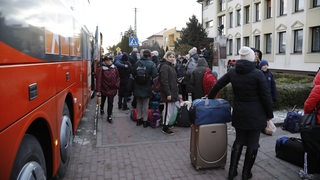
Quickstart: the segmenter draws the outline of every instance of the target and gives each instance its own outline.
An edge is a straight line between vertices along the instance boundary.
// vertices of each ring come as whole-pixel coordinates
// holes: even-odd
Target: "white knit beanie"
[[[239,51],[240,59],[245,60],[247,60],[253,62],[255,58],[255,55],[253,50],[249,47],[243,46]]]
[[[196,47],[192,47],[194,48],[190,49],[188,53],[191,55],[189,56],[195,55],[193,54],[197,54],[197,48]]]

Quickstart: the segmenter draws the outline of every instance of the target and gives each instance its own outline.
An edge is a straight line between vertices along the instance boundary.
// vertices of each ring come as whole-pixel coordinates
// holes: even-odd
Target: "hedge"
[[[313,86],[312,82],[314,77],[310,76],[301,75],[287,74],[281,74],[275,73],[274,76],[276,81],[277,89],[277,102],[274,103],[274,110],[291,109],[295,106],[298,108],[302,108],[303,109],[304,102],[308,96]],[[220,91],[221,97],[227,100],[232,104],[233,95],[232,90],[231,84],[229,84]]]

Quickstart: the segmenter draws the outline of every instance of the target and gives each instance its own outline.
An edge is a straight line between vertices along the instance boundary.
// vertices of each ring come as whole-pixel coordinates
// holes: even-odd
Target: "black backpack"
[[[138,84],[142,84],[142,85],[147,83],[149,79],[149,76],[148,75],[146,66],[140,61],[139,61],[135,64],[137,64],[135,71],[135,80]]]

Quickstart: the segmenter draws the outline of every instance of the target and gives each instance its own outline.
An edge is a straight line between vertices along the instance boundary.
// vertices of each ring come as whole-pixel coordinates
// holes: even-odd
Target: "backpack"
[[[178,110],[177,118],[176,121],[176,125],[180,127],[190,127],[191,125],[191,123],[189,115],[188,105],[186,104],[182,105]]]
[[[285,130],[290,131],[288,132],[295,133],[300,132],[300,126],[302,115],[302,114],[295,110],[295,106],[293,109],[293,110],[288,112],[285,119],[284,118],[284,123],[282,129]]]
[[[214,85],[217,81],[216,77],[213,74],[208,67],[207,67],[203,77],[203,87],[204,93],[205,95],[209,94],[210,91]]]
[[[148,72],[147,74],[147,69],[146,67],[142,62],[138,61],[137,64],[137,66],[135,70],[135,81],[139,84],[143,85],[147,83],[149,79]]]

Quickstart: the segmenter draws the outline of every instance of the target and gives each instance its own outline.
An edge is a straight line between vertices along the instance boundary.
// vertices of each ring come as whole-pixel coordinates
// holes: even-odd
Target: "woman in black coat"
[[[220,78],[211,90],[207,98],[213,98],[217,95],[218,91],[231,82],[234,96],[233,103],[232,122],[232,126],[234,126],[236,131],[236,138],[233,144],[231,156],[228,179],[233,179],[237,174],[237,167],[241,154],[243,146],[247,146],[242,174],[242,179],[250,179],[252,176],[251,170],[255,160],[258,151],[259,145],[260,132],[267,126],[267,120],[272,119],[273,117],[272,102],[270,91],[267,85],[266,79],[262,72],[255,67],[254,60],[255,55],[252,49],[248,47],[242,47],[239,51],[240,57],[235,66],[235,68],[230,69],[225,75]]]
[[[118,68],[120,79],[120,87],[118,93],[118,108],[123,110],[127,110],[129,109],[127,105],[128,98],[130,97],[132,93],[128,88],[128,85],[131,72],[132,74],[132,69],[131,64],[129,61],[129,57],[125,52],[121,57],[118,64],[122,64],[124,66],[118,66]]]

